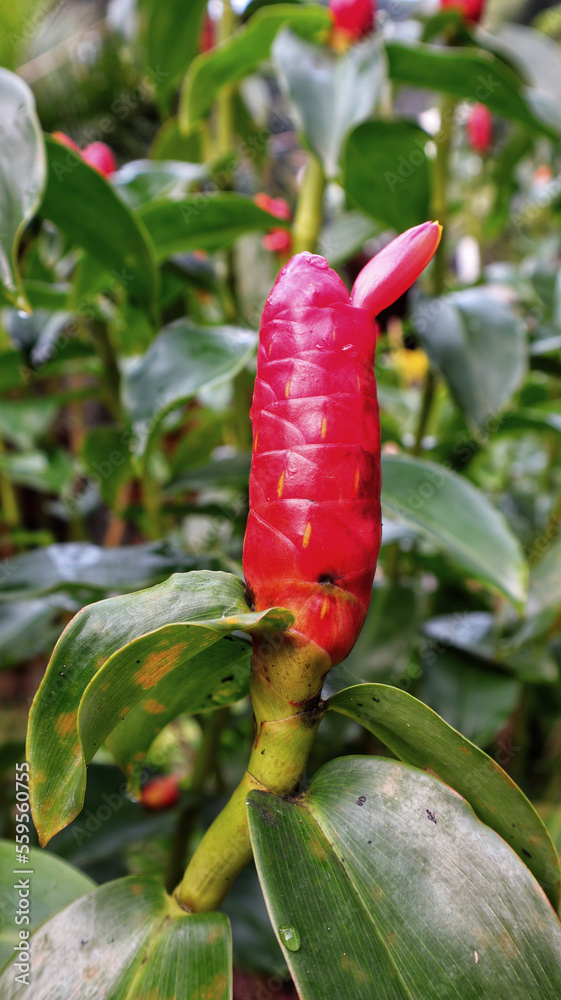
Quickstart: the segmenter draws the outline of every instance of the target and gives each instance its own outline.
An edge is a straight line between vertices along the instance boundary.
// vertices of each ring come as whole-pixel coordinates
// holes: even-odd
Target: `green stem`
[[[255,638],[250,689],[255,714],[256,734],[247,770],[226,806],[205,834],[190,862],[175,895],[185,909],[196,912],[215,910],[229,891],[235,878],[251,859],[252,853],[246,810],[247,795],[255,789],[285,796],[294,791],[302,777],[323,711],[319,696],[323,674],[326,668],[325,653],[313,644],[300,645],[291,641],[290,633],[284,633],[282,648],[275,650],[260,639]],[[281,688],[285,687],[289,675],[299,673],[307,677],[312,677],[312,665],[316,668],[316,682],[312,697],[295,703],[265,679],[280,668]]]
[[[425,435],[432,408],[437,382],[437,378],[432,369],[428,370],[426,377],[421,402],[414,443],[411,452],[414,456],[419,456],[423,449],[422,442]]]
[[[8,477],[5,473],[0,472],[0,503],[3,521],[8,528],[13,528],[18,527],[21,523],[20,514],[15,492],[13,486]],[[3,440],[0,437],[0,456],[4,455],[5,449]]]
[[[293,236],[293,250],[295,254],[304,251],[315,252],[317,242],[323,219],[323,196],[325,185],[325,176],[321,163],[312,153],[309,157],[301,190],[299,196],[292,232]]]
[[[217,156],[225,156],[233,149],[234,128],[233,107],[232,98],[234,89],[230,86],[226,86],[219,91],[216,101],[217,120],[216,125],[216,138],[215,151]],[[223,13],[218,28],[218,43],[227,40],[233,32],[235,25],[235,17],[231,4],[231,0],[223,0]]]
[[[104,396],[104,401],[112,417],[118,422],[122,423],[122,415],[120,395],[120,387],[121,377],[115,352],[105,323],[95,320],[90,327],[92,340],[96,351],[103,364],[105,371],[105,378],[102,387],[102,392]]]

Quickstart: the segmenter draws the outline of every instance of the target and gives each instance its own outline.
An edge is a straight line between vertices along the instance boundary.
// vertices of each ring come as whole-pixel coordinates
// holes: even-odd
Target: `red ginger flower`
[[[283,605],[295,614],[294,630],[325,649],[334,665],[346,658],[357,638],[368,610],[381,537],[380,492],[380,432],[374,368],[375,341],[374,316],[400,296],[415,280],[433,256],[441,237],[438,223],[426,223],[402,234],[372,259],[359,275],[350,296],[343,282],[323,258],[306,252],[296,255],[281,270],[263,311],[252,412],[254,447],[250,479],[250,510],[244,545],[244,573],[257,610]]]
[[[471,110],[467,124],[467,134],[470,147],[475,151],[481,154],[487,153],[492,144],[493,134],[493,123],[491,114],[486,106],[482,104],[475,104]]]
[[[80,156],[90,166],[104,176],[109,177],[117,170],[118,165],[113,151],[104,142],[93,142],[87,146],[81,151],[79,147],[72,139],[62,132],[53,132],[51,136],[61,144],[72,150]]]
[[[465,19],[469,21],[478,22],[481,18],[483,14],[485,5],[485,0],[441,0],[441,9],[448,9],[453,8],[458,9]]]
[[[329,9],[332,16],[335,31],[347,36],[351,40],[355,41],[368,34],[372,31],[374,24],[374,18],[376,10],[375,0],[330,0]]]

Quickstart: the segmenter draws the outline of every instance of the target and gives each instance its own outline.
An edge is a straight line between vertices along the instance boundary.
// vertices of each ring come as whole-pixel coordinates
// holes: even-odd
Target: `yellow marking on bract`
[[[310,522],[308,522],[305,529],[303,537],[303,547],[305,548],[308,546],[310,539],[312,527]]]
[[[281,499],[283,489],[285,474],[284,470],[280,475],[277,487],[277,498]]]
[[[322,606],[320,612],[320,619],[324,618],[329,608],[329,601],[326,597],[322,604]]]
[[[327,418],[324,417],[322,421],[321,428],[321,438],[324,439],[326,435],[327,427]]]
[[[288,379],[285,386],[285,397],[288,398],[290,390],[291,379]]]
[[[361,384],[359,375],[357,375],[357,387],[360,392],[361,389]]]
[[[355,493],[359,493],[358,492],[360,481],[360,470],[357,466],[357,468],[355,472],[354,483]]]
[[[270,356],[272,349],[273,345],[272,340],[269,346],[268,353]]]
[[[254,450],[257,450],[258,434],[259,433],[258,431],[255,435],[254,442]]]
[[[55,724],[55,730],[59,736],[66,737],[73,733],[76,728],[77,722],[77,711],[62,713],[58,718]]]
[[[151,714],[155,714],[155,715],[164,713],[166,710],[165,706],[157,701],[152,699],[147,699],[143,704],[145,711]]]

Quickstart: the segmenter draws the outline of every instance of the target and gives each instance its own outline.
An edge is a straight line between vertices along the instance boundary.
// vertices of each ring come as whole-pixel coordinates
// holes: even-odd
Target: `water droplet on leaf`
[[[278,928],[278,932],[282,942],[288,950],[295,952],[299,950],[301,945],[301,941],[299,933],[293,926],[284,925]]]

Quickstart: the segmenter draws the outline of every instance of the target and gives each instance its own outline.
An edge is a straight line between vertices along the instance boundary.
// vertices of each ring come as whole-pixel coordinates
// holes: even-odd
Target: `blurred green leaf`
[[[280,3],[257,11],[253,17],[227,40],[216,46],[211,52],[199,55],[192,63],[182,86],[179,109],[179,123],[182,131],[189,131],[196,122],[208,115],[218,91],[226,85],[235,83],[251,72],[257,65],[268,56],[273,41],[279,29],[288,24],[302,36],[312,37],[322,30],[327,30],[332,23],[328,11],[318,4],[295,5]]]
[[[18,453],[8,453],[0,454],[0,467],[11,482],[44,493],[52,493],[59,494],[71,490],[75,474],[73,458],[68,452],[60,449],[49,452],[34,450]]]
[[[455,400],[472,428],[482,431],[522,382],[525,376],[527,354],[525,325],[513,310],[483,289],[473,288],[456,292],[439,299],[423,299],[418,303],[413,315],[414,327],[429,357],[442,373]]]
[[[381,223],[401,231],[419,224],[429,218],[429,200],[430,190],[429,167],[425,151],[425,146],[430,137],[414,124],[406,121],[385,122],[377,121],[360,124],[351,134],[346,145],[343,164],[344,185],[348,195],[360,208]]]
[[[111,509],[115,506],[120,488],[123,484],[134,477],[134,472],[131,453],[128,443],[128,433],[115,427],[100,426],[91,429],[86,436],[83,443],[82,454],[88,473],[97,483],[103,500]]]
[[[84,608],[67,627],[56,647],[30,713],[27,750],[30,767],[32,808],[36,827],[43,844],[73,819],[82,807],[86,778],[86,765],[115,726],[171,671],[178,679],[191,673],[186,663],[236,629],[248,631],[257,626],[283,629],[293,621],[289,611],[251,613],[245,599],[243,584],[236,577],[222,573],[195,572],[173,575],[163,584],[135,594],[112,598]],[[191,689],[192,696],[197,699],[206,681],[204,669]],[[219,690],[223,678],[212,675],[211,682]],[[232,648],[232,661],[239,657],[235,644],[225,643]]]
[[[20,898],[17,887],[18,879],[22,877],[14,874],[14,867],[24,867],[16,864],[14,841],[0,840],[0,898],[2,902],[0,914],[0,969],[7,963],[13,979],[18,972],[13,966],[13,961],[18,961],[17,954],[13,949],[21,940],[19,930],[33,932],[43,921],[74,900],[87,893],[94,887],[94,882],[69,864],[53,855],[31,847],[28,857],[32,890],[32,905],[27,912],[29,923],[16,924],[15,915],[19,908]]]
[[[210,250],[223,249],[246,232],[263,231],[273,228],[290,228],[290,222],[276,218],[256,205],[251,198],[233,193],[199,193],[178,201],[158,200],[146,203],[139,211],[139,215],[151,237],[159,260],[164,260],[174,254],[203,249]]]
[[[117,192],[129,207],[136,210],[143,205],[158,198],[176,202],[186,197],[195,185],[199,183],[208,176],[208,170],[204,165],[196,163],[188,163],[172,160],[134,160],[127,163],[112,175],[111,182]]]
[[[0,400],[0,437],[23,450],[32,449],[35,443],[46,434],[55,419],[59,406],[57,400],[52,398],[37,399],[7,400]]]
[[[357,211],[348,211],[328,222],[322,227],[318,240],[318,250],[328,261],[331,267],[336,267],[345,262],[361,250],[365,242],[377,234],[377,227],[368,217]]]
[[[54,624],[59,615],[59,609],[47,600],[33,600],[29,601],[15,601],[0,605],[0,671],[25,662],[48,649],[58,637],[62,627]]]
[[[519,608],[525,600],[527,568],[519,544],[500,513],[492,506],[485,496],[467,481],[449,470],[433,463],[401,455],[382,457],[382,504],[386,510],[443,550],[466,572],[491,589],[503,594]]]
[[[196,54],[202,21],[207,5],[206,0],[189,0],[188,5],[182,0],[166,0],[165,4],[157,0],[149,0],[143,5],[147,15],[145,37],[147,63],[161,107],[166,107],[178,80],[185,71]]]
[[[491,111],[506,118],[515,120],[554,139],[559,137],[561,122],[550,123],[548,109],[537,109],[539,94],[524,86],[518,75],[500,59],[484,51],[463,50],[456,48],[448,50],[438,47],[416,42],[412,43],[390,42],[386,47],[389,63],[389,76],[395,83],[443,92],[462,100],[469,100],[487,105]]]
[[[488,996],[552,1000],[561,987],[561,929],[556,915],[529,870],[499,836],[479,821],[464,800],[435,777],[398,762],[377,758],[349,757],[330,762],[315,775],[308,791],[292,801],[260,791],[249,794],[248,815],[257,868],[269,913],[300,996],[308,1000],[342,997],[365,1000],[378,996],[394,1000],[435,996],[443,1000]]]
[[[30,945],[33,955],[33,1000],[50,1000],[56,983],[57,1000],[69,1000],[76,996],[102,996],[107,1000],[122,1000],[132,990],[138,1000],[172,995],[183,1000],[200,1000],[205,993],[214,1000],[227,1000],[231,995],[231,941],[227,918],[222,914],[187,914],[153,879],[130,877],[100,886],[50,919],[35,932]],[[11,962],[0,976],[3,1000],[20,1000],[22,993],[21,984],[15,981]],[[95,993],[88,986],[93,981]]]
[[[365,120],[373,111],[386,76],[386,67],[381,38],[376,36],[350,47],[344,55],[336,55],[331,48],[313,45],[300,38],[287,28],[280,32],[273,45],[273,55],[281,80],[297,112],[300,125],[307,142],[323,163],[326,174],[330,179],[338,174],[339,159],[345,136],[354,125]]]
[[[36,212],[40,203],[46,176],[45,157],[43,141],[32,92],[23,80],[8,70],[0,67],[0,283],[4,288],[8,300],[21,309],[27,308],[18,270],[17,257],[20,239],[26,225]]]
[[[180,319],[163,329],[144,356],[128,370],[123,383],[123,398],[125,407],[138,431],[140,448],[145,447],[147,438],[153,435],[165,416],[204,389],[216,386],[232,378],[246,363],[254,350],[256,338],[252,331],[228,326],[196,326],[186,319]]]
[[[120,199],[105,178],[83,161],[81,157],[55,140],[47,138],[45,142],[48,162],[48,175],[47,186],[40,213],[61,229],[72,244],[83,247],[110,272],[114,281],[126,289],[131,299],[143,304],[150,310],[154,309],[158,280],[153,245],[141,222]]]

